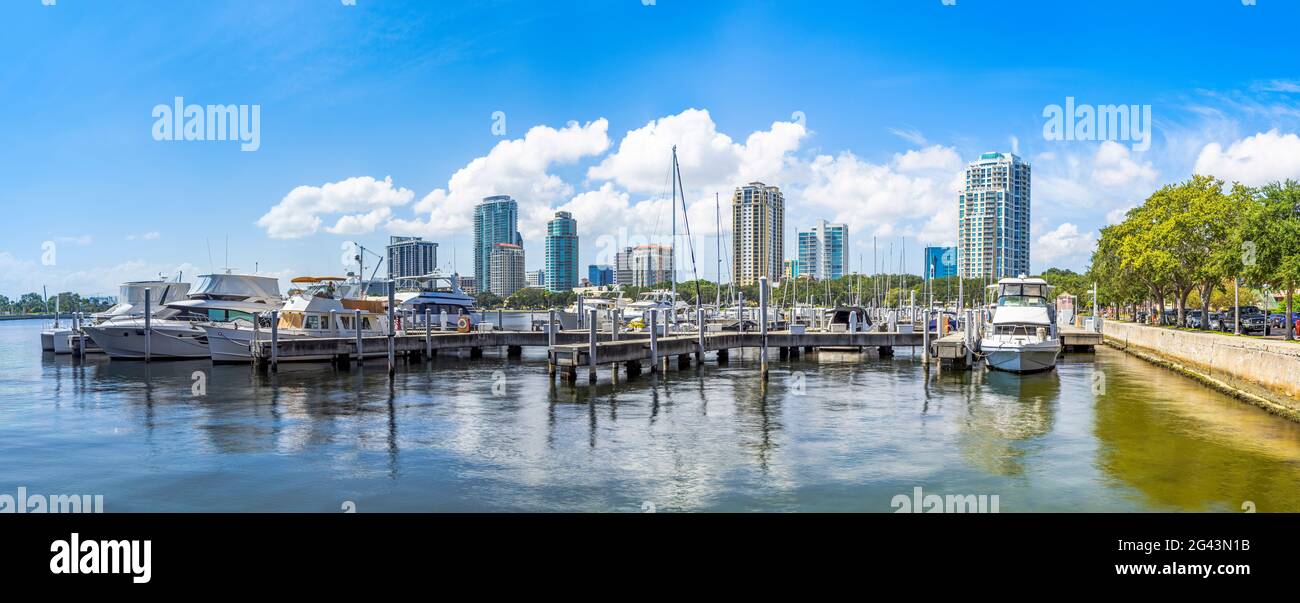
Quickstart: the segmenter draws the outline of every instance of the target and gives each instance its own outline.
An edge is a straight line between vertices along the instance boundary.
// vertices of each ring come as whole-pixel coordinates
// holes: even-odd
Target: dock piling
[[[271,313],[272,318],[271,329],[271,371],[274,372],[278,371],[278,319],[279,311],[274,309]]]
[[[705,347],[705,333],[704,310],[701,308],[697,308],[697,320],[698,350],[696,355],[697,363],[702,363],[704,359]]]
[[[651,372],[655,372],[659,371],[658,352],[657,348],[658,342],[658,329],[657,327],[658,309],[650,309],[650,320],[649,324],[650,332],[650,356]]]
[[[395,307],[395,284],[391,279],[387,284],[388,303],[387,312],[387,349],[388,371],[390,379],[394,378],[395,372],[395,328],[394,315]]]
[[[426,358],[432,359],[432,348],[431,325],[431,314],[430,310],[427,306],[424,311],[425,340],[426,348],[425,352]]]
[[[354,326],[356,342],[356,357],[358,362],[360,363],[364,361],[364,355],[362,327],[362,313],[360,309],[354,310]]]
[[[589,368],[588,374],[589,382],[594,383],[597,378],[596,374],[597,358],[598,325],[597,310],[593,309],[588,311],[590,320],[589,329],[589,360],[588,364]]]
[[[152,341],[151,316],[152,312],[152,289],[145,289],[144,308],[144,321],[146,341],[145,361],[147,363],[151,361]]]
[[[761,379],[765,382],[768,378],[768,357],[767,353],[768,315],[768,281],[766,276],[759,277],[760,313],[760,365]]]

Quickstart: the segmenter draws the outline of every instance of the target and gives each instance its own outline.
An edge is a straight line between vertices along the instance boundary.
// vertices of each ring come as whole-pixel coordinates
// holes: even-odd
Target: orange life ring
[[[457,333],[469,333],[471,329],[472,325],[470,317],[467,315],[461,314],[457,320]]]

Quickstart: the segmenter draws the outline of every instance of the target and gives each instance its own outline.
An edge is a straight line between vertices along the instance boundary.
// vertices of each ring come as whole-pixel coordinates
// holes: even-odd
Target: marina
[[[516,357],[500,346],[484,346],[476,359],[443,353],[388,375],[382,358],[353,364],[350,371],[319,364],[284,364],[276,373],[189,359],[150,363],[44,354],[33,343],[42,321],[8,321],[0,330],[0,455],[0,481],[39,490],[103,493],[105,511],[337,511],[348,500],[364,511],[639,511],[650,502],[660,511],[891,511],[890,498],[920,485],[928,492],[998,492],[1001,511],[1238,511],[1247,499],[1261,510],[1300,511],[1300,426],[1112,348],[1062,356],[1054,371],[1023,376],[993,370],[928,370],[916,347],[898,346],[893,356],[825,351],[772,360],[769,380],[758,379],[758,350],[738,348],[726,363],[708,362],[630,378],[568,385],[548,374],[545,347],[524,347]]]

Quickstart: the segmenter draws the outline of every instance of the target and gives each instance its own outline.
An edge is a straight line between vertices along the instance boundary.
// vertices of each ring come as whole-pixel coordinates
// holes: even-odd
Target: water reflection
[[[1065,357],[1054,372],[1023,376],[985,371],[926,371],[908,349],[883,360],[873,353],[817,354],[786,362],[773,357],[769,381],[759,380],[754,353],[734,354],[729,364],[669,370],[611,382],[606,365],[597,384],[564,385],[547,375],[543,353],[528,349],[521,360],[491,349],[479,361],[446,353],[426,364],[404,364],[390,383],[383,360],[341,371],[322,365],[283,365],[272,375],[202,362],[113,362],[98,355],[81,362],[32,352],[36,333],[0,323],[0,482],[54,490],[104,492],[111,510],[337,510],[341,500],[352,500],[363,510],[639,510],[645,501],[662,510],[888,510],[891,496],[922,485],[929,493],[1001,493],[1003,510],[1236,510],[1249,499],[1261,510],[1300,510],[1300,426],[1216,393],[1192,381],[1111,350]],[[194,371],[206,374],[207,396],[193,395]]]
[[[1106,388],[1096,399],[1095,434],[1102,445],[1097,463],[1110,479],[1135,489],[1134,496],[1145,506],[1175,510],[1241,510],[1243,502],[1251,500],[1259,511],[1300,511],[1300,426],[1216,393],[1171,371],[1154,371],[1132,358],[1120,356],[1108,358]]]

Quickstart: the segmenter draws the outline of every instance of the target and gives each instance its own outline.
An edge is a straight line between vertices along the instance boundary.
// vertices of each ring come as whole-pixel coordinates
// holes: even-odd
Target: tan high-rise
[[[760,276],[767,276],[770,281],[779,281],[783,273],[784,247],[784,202],[783,195],[778,187],[766,185],[760,182],[754,182],[736,189],[732,202],[733,216],[733,274],[738,285],[744,286],[756,283]]]

